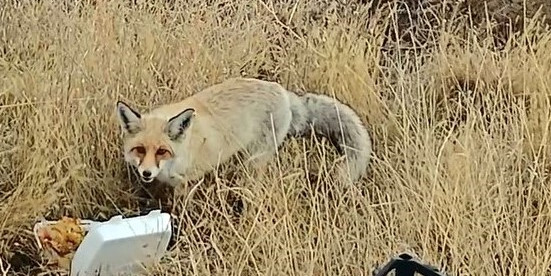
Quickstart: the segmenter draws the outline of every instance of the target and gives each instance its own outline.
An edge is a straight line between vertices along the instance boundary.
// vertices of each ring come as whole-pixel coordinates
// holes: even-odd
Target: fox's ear
[[[132,134],[139,131],[139,123],[141,118],[140,114],[131,108],[125,103],[119,100],[116,105],[116,111],[119,122],[124,132]]]
[[[184,132],[189,126],[193,117],[195,110],[192,108],[188,108],[177,115],[168,120],[166,131],[168,135],[171,140],[176,140],[180,138]]]

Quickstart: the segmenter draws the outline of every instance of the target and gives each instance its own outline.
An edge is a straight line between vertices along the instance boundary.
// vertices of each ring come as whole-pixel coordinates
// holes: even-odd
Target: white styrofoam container
[[[163,213],[159,210],[153,210],[148,215],[126,218],[116,216],[105,222],[83,221],[83,226],[88,232],[77,249],[71,262],[71,276],[106,275],[133,275],[145,271],[144,268],[158,261],[166,252],[169,241],[172,234],[172,225],[169,214]]]

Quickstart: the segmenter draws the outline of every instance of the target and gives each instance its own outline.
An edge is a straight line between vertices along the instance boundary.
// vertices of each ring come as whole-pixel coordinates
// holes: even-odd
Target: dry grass
[[[154,197],[148,197],[122,161],[118,126],[114,116],[114,102],[121,97],[144,108],[178,99],[231,76],[243,75],[279,81],[290,89],[332,94],[353,106],[363,117],[374,137],[375,157],[365,180],[353,187],[332,183],[323,176],[332,159],[313,165],[309,161],[324,158],[326,147],[309,147],[309,141],[291,141],[282,150],[280,157],[262,176],[249,176],[246,168],[224,169],[196,189],[194,196],[169,196],[162,208],[173,211],[180,232],[171,247],[170,257],[157,270],[156,275],[369,275],[370,270],[398,252],[409,249],[425,261],[449,271],[453,275],[542,275],[551,273],[551,199],[549,179],[551,104],[551,35],[536,24],[526,24],[524,33],[508,36],[507,42],[497,48],[488,33],[472,27],[463,12],[423,34],[423,45],[413,31],[395,31],[397,12],[391,4],[374,13],[367,5],[319,4],[289,1],[242,1],[239,5],[223,0],[163,6],[159,0],[136,6],[120,1],[98,1],[97,5],[83,4],[72,7],[46,0],[5,4],[0,13],[0,266],[7,274],[35,275],[44,269],[30,231],[34,222],[42,216],[52,219],[67,215],[103,220],[115,214],[138,214],[158,204]],[[320,181],[308,181],[305,167],[320,170]],[[395,39],[409,35],[407,45]]]

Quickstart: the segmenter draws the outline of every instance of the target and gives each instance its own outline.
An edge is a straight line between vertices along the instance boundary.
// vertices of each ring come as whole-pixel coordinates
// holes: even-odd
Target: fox
[[[371,160],[372,148],[372,141],[366,127],[356,112],[349,106],[334,98],[322,94],[306,93],[302,95],[288,90],[278,83],[254,78],[236,77],[215,84],[179,101],[158,106],[143,114],[122,100],[116,101],[116,114],[122,130],[124,160],[136,169],[142,182],[147,184],[155,180],[174,186],[198,180],[240,152],[248,152],[249,160],[255,167],[260,168],[273,158],[279,148],[286,139],[314,134],[327,138],[334,145],[338,153],[346,158],[348,165],[346,169],[341,169],[341,177],[355,182],[363,176]]]

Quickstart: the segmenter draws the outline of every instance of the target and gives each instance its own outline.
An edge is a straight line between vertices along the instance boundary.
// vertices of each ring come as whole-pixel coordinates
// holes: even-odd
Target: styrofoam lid
[[[155,210],[144,216],[125,218],[117,216],[106,222],[95,224],[84,238],[74,255],[71,266],[71,276],[97,275],[100,271],[102,276],[107,275],[119,275],[123,272],[133,275],[143,269],[145,265],[158,261],[165,253],[172,233],[172,226],[169,214]]]

